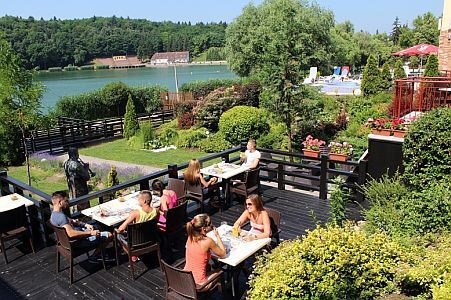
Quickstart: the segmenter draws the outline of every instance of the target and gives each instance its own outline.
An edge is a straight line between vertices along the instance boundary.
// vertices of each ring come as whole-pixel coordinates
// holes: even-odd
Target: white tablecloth
[[[224,263],[233,267],[238,265],[245,260],[267,245],[271,242],[271,238],[266,238],[250,241],[246,241],[242,238],[236,238],[231,235],[232,226],[228,225],[221,225],[218,229],[219,234],[227,249],[227,256],[224,258],[218,258],[218,260]],[[213,231],[211,231],[206,235],[217,241]]]
[[[87,216],[108,226],[113,226],[126,220],[132,210],[136,210],[140,208],[138,201],[138,197],[139,191],[107,202],[81,211],[82,214]],[[160,205],[160,198],[153,195],[151,205],[157,209]],[[103,212],[104,216],[101,216],[101,211]]]
[[[27,207],[34,205],[34,202],[16,193],[9,195],[0,197],[0,212],[2,212],[16,208],[20,206],[24,205]],[[18,198],[14,200],[11,198],[14,197],[14,196]]]
[[[242,173],[251,168],[248,167],[227,163],[222,162],[218,164],[214,164],[211,166],[203,168],[200,172],[204,175],[209,175],[214,176],[219,178],[228,179],[232,177]]]

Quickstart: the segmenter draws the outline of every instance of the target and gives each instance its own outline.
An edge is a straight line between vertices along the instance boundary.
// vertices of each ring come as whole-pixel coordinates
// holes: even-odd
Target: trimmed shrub
[[[135,135],[137,133],[139,129],[139,125],[133,101],[131,95],[129,95],[125,113],[124,118],[124,130],[123,134],[126,139],[128,139]]]
[[[201,128],[197,129],[191,128],[192,129],[183,130],[179,130],[178,134],[178,138],[176,142],[176,146],[180,148],[198,148],[201,144],[203,140],[207,137],[207,131],[205,128]]]
[[[437,55],[429,55],[427,62],[425,66],[425,70],[424,75],[426,77],[435,77],[440,76],[439,67],[439,63]]]
[[[205,151],[203,152],[213,153],[220,152],[230,148],[234,145],[227,141],[223,133],[219,132],[218,132],[212,135],[210,134],[207,139],[205,139],[201,142],[199,146],[200,150]]]
[[[286,125],[282,123],[279,123],[274,125],[270,125],[269,132],[258,139],[257,144],[260,147],[270,149],[282,150],[286,150],[288,142]]]
[[[95,69],[99,70],[102,69],[109,69],[109,65],[95,65]]]
[[[80,66],[80,70],[94,70],[95,68],[95,66],[93,65],[83,65],[85,66]]]
[[[308,233],[306,238],[283,242],[270,254],[258,257],[250,284],[249,299],[373,299],[385,294],[396,290],[394,280],[398,265],[402,260],[403,253],[398,245],[390,241],[385,234],[376,234],[368,237],[364,232],[351,230],[348,226],[342,228],[336,227],[318,228]]]
[[[404,162],[404,178],[410,185],[416,187],[419,191],[425,186],[438,181],[451,182],[451,107],[446,108],[441,108],[432,110],[421,117],[412,124],[404,141],[403,148]]]
[[[392,80],[390,71],[390,67],[388,62],[385,62],[383,66],[380,74],[381,76],[381,90],[385,90],[385,91],[389,90],[392,86]]]
[[[116,168],[116,166],[112,165],[109,173],[108,174],[107,187],[111,187],[119,184],[119,180]]]
[[[400,59],[395,62],[394,71],[394,78],[395,80],[405,78],[407,76],[406,73],[403,68],[403,63]]]
[[[191,112],[186,112],[178,117],[178,128],[181,129],[188,129],[192,127],[195,123],[195,121],[194,114]]]
[[[159,85],[152,86],[137,86],[129,87],[130,91],[135,102],[136,109],[138,113],[159,111],[163,109],[163,104],[160,98],[160,92],[167,91],[166,87],[158,86]]]
[[[257,108],[245,106],[236,106],[222,114],[219,123],[219,131],[223,133],[227,140],[234,145],[236,145],[251,138],[256,139],[261,136],[266,134],[269,130],[269,126],[266,120],[265,112]]]
[[[242,78],[238,78],[230,79],[212,79],[201,81],[195,81],[183,84],[180,89],[181,92],[189,92],[193,93],[194,98],[197,99],[202,97],[206,97],[209,93],[218,88],[223,87],[229,87],[236,84],[240,84],[248,81],[250,79]]]
[[[368,96],[377,94],[377,93],[381,92],[381,75],[378,67],[376,58],[371,54],[368,58],[367,63],[365,67],[363,72],[363,76],[361,84],[361,89],[364,96]]]
[[[64,71],[74,71],[78,70],[78,67],[77,66],[69,65],[65,67],[64,66]]]

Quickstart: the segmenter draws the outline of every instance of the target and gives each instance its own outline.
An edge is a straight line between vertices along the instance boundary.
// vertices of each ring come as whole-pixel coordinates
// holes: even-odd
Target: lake
[[[171,65],[171,67],[156,67],[132,69],[108,70],[94,70],[74,71],[52,72],[41,72],[36,75],[35,79],[42,82],[45,86],[46,90],[43,96],[42,103],[45,111],[54,106],[61,96],[74,95],[101,88],[110,82],[121,81],[130,86],[149,85],[159,85],[167,87],[171,92],[176,90],[175,84],[174,69]],[[189,65],[185,66],[177,66],[177,76],[180,89],[182,84],[193,81],[217,78],[233,78],[237,76],[229,70],[227,65]]]

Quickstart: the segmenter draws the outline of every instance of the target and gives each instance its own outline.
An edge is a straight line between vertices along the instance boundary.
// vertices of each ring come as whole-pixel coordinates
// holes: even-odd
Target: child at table
[[[166,219],[164,214],[167,210],[177,206],[178,204],[178,199],[176,194],[173,190],[164,189],[164,183],[160,180],[157,179],[152,182],[152,193],[160,198],[160,203],[159,226],[162,230],[166,230]]]
[[[186,225],[188,236],[186,244],[186,261],[184,270],[192,272],[196,285],[200,286],[212,276],[215,274],[215,271],[211,272],[207,271],[208,262],[211,257],[210,250],[214,252],[218,257],[222,258],[226,256],[226,249],[216,228],[213,227],[210,217],[206,214],[198,214],[190,221]],[[217,243],[211,238],[207,236],[207,233],[213,229],[217,239]]]
[[[127,241],[126,231],[128,224],[135,223],[139,223],[149,221],[156,218],[159,214],[159,210],[151,206],[152,196],[151,192],[147,190],[139,191],[138,200],[141,209],[131,211],[128,217],[116,230],[118,238],[125,242]],[[132,257],[132,260],[135,261],[139,258],[136,257]]]

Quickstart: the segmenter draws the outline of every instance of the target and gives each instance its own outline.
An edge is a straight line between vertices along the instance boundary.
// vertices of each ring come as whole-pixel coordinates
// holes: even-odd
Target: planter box
[[[393,136],[396,137],[400,138],[404,138],[404,137],[406,133],[406,131],[400,130],[393,130]]]
[[[379,130],[375,129],[371,129],[371,133],[373,134],[385,136],[390,136],[391,134],[391,130],[389,129],[385,129]]]
[[[304,155],[308,157],[319,158],[320,152],[321,151],[317,151],[308,149],[303,149],[303,151]]]
[[[347,160],[348,158],[349,157],[345,154],[329,153],[329,159],[337,161],[341,161],[343,162]]]

